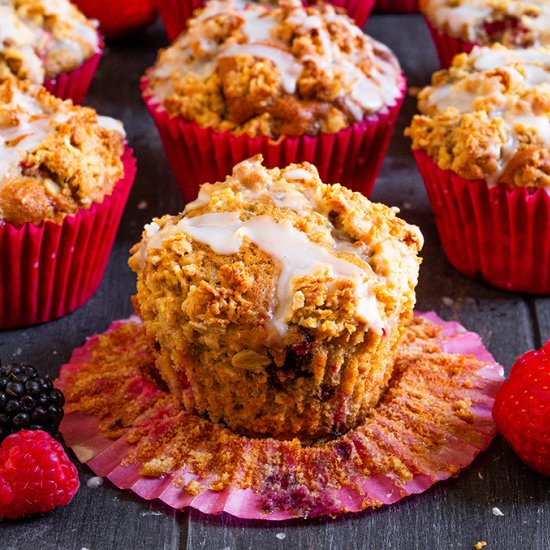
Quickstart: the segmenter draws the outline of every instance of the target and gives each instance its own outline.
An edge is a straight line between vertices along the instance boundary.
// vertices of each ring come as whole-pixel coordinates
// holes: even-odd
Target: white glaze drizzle
[[[216,253],[222,255],[230,255],[238,252],[245,238],[252,242],[276,261],[281,270],[277,286],[277,306],[272,313],[272,324],[281,335],[286,332],[288,323],[292,317],[292,299],[294,295],[295,280],[308,275],[327,274],[332,280],[346,280],[354,282],[357,304],[354,316],[358,322],[366,323],[370,329],[378,333],[382,332],[384,325],[377,307],[377,302],[365,273],[359,266],[337,256],[328,249],[311,241],[306,234],[296,229],[287,221],[277,222],[266,216],[259,216],[243,222],[238,212],[209,213],[191,218],[184,217],[177,223],[169,222],[161,229],[156,223],[146,226],[145,235],[145,246],[142,250],[144,261],[147,256],[148,250],[160,248],[166,239],[183,231],[194,240],[207,245]]]

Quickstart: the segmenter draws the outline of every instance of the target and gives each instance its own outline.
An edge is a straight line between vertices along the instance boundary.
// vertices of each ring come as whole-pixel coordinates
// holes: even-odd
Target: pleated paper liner
[[[451,264],[466,276],[482,280],[496,287],[511,291],[546,294],[550,294],[550,196],[544,188],[531,193],[523,188],[512,189],[504,185],[489,186],[484,180],[469,181],[452,172],[439,168],[424,151],[416,150],[414,155],[428,193],[443,248]]]
[[[471,463],[477,454],[487,447],[497,431],[491,415],[494,398],[503,380],[503,371],[482,344],[480,338],[457,323],[446,323],[431,312],[417,315],[405,337],[388,389],[379,403],[361,425],[336,439],[306,446],[298,440],[286,441],[241,437],[222,426],[184,411],[178,401],[167,393],[154,370],[154,352],[149,348],[138,318],[114,323],[103,335],[91,337],[82,348],[75,350],[69,363],[63,366],[56,385],[64,391],[67,400],[61,431],[67,445],[97,475],[109,478],[118,488],[127,489],[148,500],[157,498],[174,508],[192,507],[209,514],[227,512],[240,518],[277,520],[355,512],[394,503],[409,495],[423,492],[438,481],[447,479]]]
[[[220,132],[200,127],[196,122],[188,122],[179,117],[170,117],[165,108],[147,94],[148,80],[142,78],[142,92],[144,100],[156,124],[178,186],[186,202],[196,199],[200,185],[206,182],[223,181],[231,172],[234,165],[257,154],[263,155],[265,165],[270,168],[306,161],[316,165],[323,182],[340,183],[367,196],[371,194],[387,148],[406,91],[406,83],[403,77],[400,97],[393,106],[386,107],[380,112],[334,134],[320,134],[316,136],[282,137],[275,141],[266,136],[254,137],[244,134],[237,136],[228,131]]]
[[[447,68],[451,66],[454,56],[463,53],[469,53],[478,44],[464,41],[459,38],[455,38],[447,35],[434,27],[426,17],[425,20],[431,34],[437,53],[440,63],[441,68]]]
[[[100,284],[135,174],[135,161],[131,149],[126,148],[122,160],[124,165],[125,175],[117,184],[111,195],[105,197],[102,203],[94,203],[89,210],[81,208],[76,214],[66,216],[60,224],[47,221],[38,226],[28,223],[18,226],[0,222],[0,329],[20,327],[49,321],[62,316],[80,307],[94,294]]]
[[[206,0],[155,0],[159,12],[163,21],[170,42],[172,42],[187,28],[187,21],[192,17],[194,10],[204,7]],[[363,28],[375,4],[375,0],[326,0],[331,4],[345,9],[350,17],[354,20],[357,26]],[[313,1],[304,1],[303,4],[313,4]]]
[[[74,0],[73,3],[89,18],[98,20],[101,32],[106,39],[116,39],[143,30],[155,20],[157,13],[153,0],[121,0],[109,2],[110,1],[88,0]]]
[[[43,84],[48,91],[57,97],[63,99],[71,99],[74,104],[82,104],[84,100],[102,55],[103,51],[103,38],[100,36],[100,49],[81,65],[73,70],[59,75],[55,78],[45,80]]]
[[[375,12],[394,13],[414,13],[418,12],[418,0],[376,0],[374,8]]]

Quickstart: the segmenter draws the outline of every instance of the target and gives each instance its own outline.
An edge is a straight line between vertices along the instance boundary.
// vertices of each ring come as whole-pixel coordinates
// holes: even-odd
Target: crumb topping
[[[510,50],[500,45],[473,49],[470,55],[462,54],[454,58],[451,68],[434,73],[431,86],[421,91],[418,96],[420,115],[416,115],[406,133],[413,139],[413,149],[424,149],[442,169],[450,169],[466,179],[484,179],[493,184],[497,182],[529,189],[550,187],[550,49],[536,48],[521,50]]]
[[[456,37],[468,42],[476,42],[482,45],[487,45],[498,42],[510,47],[520,47],[545,46],[550,45],[550,3],[546,0],[420,0],[420,8],[434,26],[449,36]]]
[[[157,366],[174,393],[182,396],[187,408],[225,421],[243,432],[268,433],[277,437],[308,436],[350,428],[378,398],[389,375],[388,367],[406,320],[412,315],[422,239],[420,232],[397,217],[397,210],[375,203],[339,185],[323,185],[315,168],[307,163],[268,170],[259,156],[239,163],[225,182],[204,185],[196,200],[179,216],[165,216],[146,226],[141,242],[133,248],[129,266],[138,274],[138,290],[134,302],[151,340],[157,342],[161,351]],[[190,382],[190,389],[182,389],[181,375]]]
[[[0,0],[0,81],[12,77],[30,80],[36,83],[42,83],[45,79],[52,78],[62,73],[75,69],[94,54],[99,49],[99,39],[95,23],[89,20],[72,4],[67,0]]]
[[[401,94],[402,78],[397,60],[387,47],[368,37],[346,16],[328,4],[305,7],[297,0],[284,0],[277,6],[244,3],[240,0],[211,0],[189,23],[189,29],[179,37],[171,47],[161,52],[156,64],[147,74],[150,94],[172,115],[195,121],[203,127],[211,127],[218,131],[231,130],[237,134],[264,135],[271,136],[334,133],[389,105],[394,105]]]
[[[69,101],[63,101],[51,95],[43,88],[26,81],[9,80],[0,84],[0,221],[18,224],[29,222],[38,224],[45,220],[60,222],[66,214],[72,213],[81,208],[89,208],[93,202],[101,202],[123,175],[122,156],[124,144],[124,131],[121,123],[111,118],[98,116],[93,109],[75,106]]]

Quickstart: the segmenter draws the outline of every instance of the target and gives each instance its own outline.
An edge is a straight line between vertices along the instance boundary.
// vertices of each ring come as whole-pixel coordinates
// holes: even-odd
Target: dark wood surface
[[[456,478],[439,484],[423,494],[379,510],[335,518],[276,523],[243,521],[227,515],[207,516],[195,511],[176,512],[159,503],[147,502],[113,487],[107,480],[101,488],[90,489],[85,483],[93,475],[87,467],[78,465],[82,487],[71,504],[46,515],[15,522],[0,522],[0,550],[53,549],[98,550],[183,549],[233,550],[308,549],[471,549],[479,541],[486,541],[489,549],[550,549],[550,480],[526,468],[499,436],[487,451]],[[157,49],[167,43],[160,23],[138,40],[108,47],[86,102],[102,113],[123,119],[138,160],[138,173],[104,279],[98,293],[81,309],[62,319],[40,326],[0,333],[0,356],[4,362],[25,360],[55,377],[74,347],[81,346],[87,336],[103,331],[113,320],[127,317],[132,311],[130,300],[136,282],[126,263],[130,246],[139,239],[142,226],[154,216],[178,211],[183,207],[155,129],[140,98],[138,82],[146,67],[153,63]],[[418,295],[418,310],[434,310],[447,320],[458,320],[469,329],[478,332],[491,352],[507,371],[516,357],[550,337],[550,299],[506,293],[460,276],[448,263],[440,247],[429,204],[403,132],[415,109],[415,100],[409,96],[406,101],[372,198],[402,208],[402,217],[420,226],[426,238]],[[426,85],[437,66],[434,50],[423,21],[419,16],[378,16],[371,18],[366,31],[388,44],[397,53],[412,87]],[[498,507],[505,516],[495,516],[491,508]]]

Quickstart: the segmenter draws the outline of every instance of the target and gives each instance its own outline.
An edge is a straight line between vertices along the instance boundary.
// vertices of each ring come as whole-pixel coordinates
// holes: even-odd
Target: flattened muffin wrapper
[[[99,50],[81,65],[73,70],[59,75],[55,78],[45,80],[43,86],[51,93],[57,97],[65,100],[70,99],[77,105],[82,104],[87,93],[94,75],[103,53],[103,37],[100,36],[99,43]]]
[[[136,172],[136,165],[132,150],[127,146],[122,157],[124,176],[115,186],[111,195],[105,196],[103,202],[94,204],[88,209],[81,208],[75,214],[67,215],[61,223],[46,221],[38,226],[31,223],[16,226],[8,223],[0,223],[0,329],[20,327],[49,321],[67,314],[81,306],[95,293],[101,281],[113,244],[116,233]]]
[[[196,198],[200,185],[206,182],[223,181],[237,163],[258,154],[263,155],[265,165],[269,168],[307,161],[316,166],[322,181],[342,184],[367,196],[371,194],[387,148],[406,90],[406,80],[402,77],[401,95],[393,106],[386,107],[378,113],[365,117],[362,122],[354,124],[334,134],[319,134],[315,136],[282,137],[275,141],[267,136],[254,137],[244,134],[237,136],[229,131],[217,132],[209,128],[203,128],[194,122],[188,122],[180,117],[170,117],[166,110],[147,95],[148,80],[142,79],[142,91],[144,100],[157,127],[172,170],[179,188],[187,203]]]
[[[418,0],[376,0],[374,8],[375,12],[394,13],[413,13],[418,12]]]
[[[476,42],[466,42],[460,39],[445,34],[434,27],[426,17],[424,18],[429,29],[436,49],[441,68],[443,69],[448,68],[452,65],[453,58],[460,53],[470,53],[474,47],[480,45]]]
[[[164,24],[170,42],[172,42],[187,28],[187,21],[192,17],[194,10],[204,7],[206,0],[156,0],[156,4]],[[355,24],[361,28],[364,26],[374,6],[376,0],[327,0],[327,2],[336,6],[341,7],[346,10],[348,15],[354,20]],[[315,3],[306,1],[302,3]]]
[[[88,18],[98,20],[101,33],[107,39],[113,39],[120,38],[143,29],[153,22],[157,14],[154,0],[119,0],[114,2],[91,0],[75,0],[74,2],[78,7]]]
[[[524,188],[511,188],[499,184],[491,186],[483,180],[467,180],[449,170],[441,170],[424,151],[418,150],[413,152],[427,191],[444,251],[451,264],[462,273],[469,277],[482,280],[504,290],[519,292],[550,294],[550,194],[543,188],[532,193]]]
[[[155,355],[146,341],[138,318],[116,322],[103,335],[91,337],[82,348],[75,350],[69,363],[63,366],[56,385],[65,392],[67,402],[61,430],[66,443],[96,475],[106,477],[121,489],[128,489],[147,500],[158,499],[174,508],[191,507],[210,514],[226,512],[241,518],[274,520],[355,512],[396,502],[409,495],[420,493],[469,465],[480,451],[486,448],[497,432],[491,415],[494,398],[503,381],[503,370],[483,346],[478,335],[467,331],[456,322],[446,323],[433,313],[418,314],[404,340],[389,388],[377,406],[358,427],[334,439],[306,446],[298,440],[286,441],[241,437],[223,426],[184,411],[178,400],[162,389],[151,375]]]

